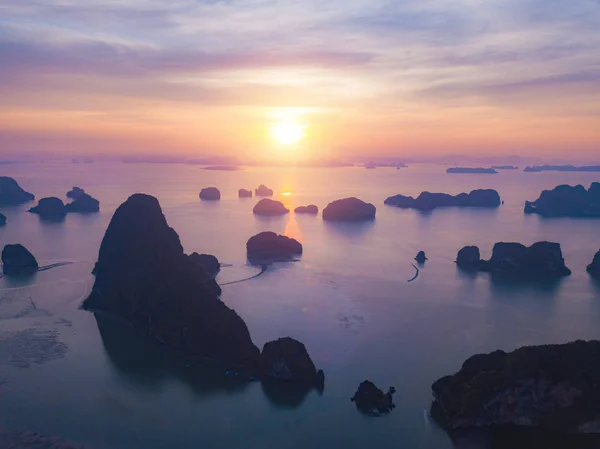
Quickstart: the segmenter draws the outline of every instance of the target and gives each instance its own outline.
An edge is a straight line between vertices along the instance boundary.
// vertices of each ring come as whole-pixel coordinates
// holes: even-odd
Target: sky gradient
[[[600,162],[600,0],[408,0],[396,1],[350,0],[305,0],[298,2],[275,0],[126,0],[0,0],[0,155],[18,156],[27,154],[102,155],[160,154],[189,156],[230,155],[244,160],[267,158],[293,151],[300,158],[340,158],[368,154],[404,157],[451,154],[484,155],[508,154]],[[291,117],[305,125],[306,137],[299,146],[283,149],[269,135],[269,128],[279,117]]]

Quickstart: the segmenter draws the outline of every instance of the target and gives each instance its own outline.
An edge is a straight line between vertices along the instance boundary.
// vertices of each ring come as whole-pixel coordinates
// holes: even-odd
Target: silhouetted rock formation
[[[463,269],[470,270],[478,270],[482,269],[483,265],[480,255],[480,249],[476,246],[468,246],[461,248],[458,253],[456,262],[457,266]]]
[[[549,280],[571,275],[571,271],[565,265],[560,244],[546,241],[535,243],[530,247],[517,243],[509,243],[499,242],[494,245],[491,259],[487,261],[479,260],[479,249],[475,247],[466,247],[460,250],[457,259],[457,265],[462,268],[492,272],[492,274],[527,280]]]
[[[79,198],[86,193],[85,192],[85,191],[79,187],[75,186],[68,193],[67,191],[66,197],[75,200]]]
[[[419,251],[416,257],[415,258],[415,262],[416,260],[419,264],[423,264],[428,260],[424,251]]]
[[[7,177],[0,177],[0,205],[18,205],[35,199],[34,195],[23,190],[13,178]]]
[[[238,194],[240,199],[241,198],[251,198],[253,195],[252,191],[250,190],[243,189],[239,189]]]
[[[273,196],[274,191],[270,189],[263,185],[260,185],[259,188],[255,189],[255,195],[258,196]]]
[[[351,197],[334,201],[328,204],[328,205],[323,211],[323,219],[329,221],[361,221],[372,220],[375,218],[376,208],[373,204],[367,203],[355,197]]]
[[[286,208],[281,202],[265,198],[260,200],[253,208],[253,213],[258,215],[269,216],[285,215],[285,214],[289,213],[289,209]]]
[[[510,353],[498,351],[485,355],[476,355],[466,360],[457,374],[444,377],[435,382],[432,387],[434,398],[431,410],[432,417],[448,430],[468,429],[501,426],[517,426],[534,427],[553,432],[570,433],[600,433],[600,389],[597,382],[600,377],[600,341],[578,341],[569,344],[522,347]]]
[[[489,189],[481,189],[472,191],[468,194],[464,193],[454,196],[443,193],[438,193],[422,192],[415,200],[412,196],[397,195],[386,199],[384,204],[404,208],[409,208],[427,211],[440,207],[468,207],[495,208],[500,206],[501,200],[497,191]]]
[[[5,225],[7,220],[5,216],[1,213],[0,214],[0,226],[4,226]]]
[[[224,165],[219,165],[215,166],[208,166],[203,168],[204,170],[219,171],[236,171],[240,170],[240,168],[236,166]]]
[[[542,166],[528,166],[522,171],[527,172],[536,172],[549,171],[572,172],[600,172],[600,166],[584,166],[562,165],[544,165]]]
[[[37,214],[43,219],[48,220],[61,220],[65,217],[67,212],[64,203],[59,198],[53,197],[45,198],[39,200],[38,205],[29,209],[29,212]]]
[[[455,167],[451,167],[446,170],[447,173],[452,174],[496,174],[498,173],[495,169],[491,168],[477,168]]]
[[[591,264],[587,266],[587,272],[594,277],[600,279],[600,249],[595,255]]]
[[[297,214],[306,214],[317,215],[318,213],[318,207],[315,205],[310,205],[306,206],[300,206],[298,207],[293,211]]]
[[[203,188],[200,193],[199,195],[200,199],[204,200],[215,201],[220,200],[221,194],[220,196],[220,191],[215,187],[210,187],[206,188]]]
[[[283,258],[289,258],[296,255],[302,254],[303,248],[301,244],[296,240],[283,235],[279,235],[273,232],[263,232],[251,237],[246,243],[248,260],[265,260]]]
[[[518,168],[517,166],[511,165],[498,165],[490,167],[495,170],[517,170]]]
[[[546,217],[556,217],[560,216],[577,217],[600,217],[600,183],[594,182],[587,191],[582,185],[573,186],[565,185],[558,186],[552,190],[544,190],[536,201],[532,202],[526,201],[524,211],[527,214],[534,213]]]
[[[220,271],[221,266],[218,260],[214,255],[204,254],[199,254],[195,252],[188,256],[189,258],[195,265],[200,267],[205,270],[206,273],[213,278],[217,275]]]
[[[38,263],[35,258],[25,247],[20,244],[9,244],[4,247],[2,253],[3,273],[10,275],[16,275],[29,274],[38,270]]]
[[[94,213],[99,211],[100,207],[100,202],[88,194],[84,193],[72,202],[65,206],[66,212],[81,213]]]
[[[314,386],[318,389],[322,391],[324,387],[324,374],[322,370],[317,370],[304,345],[300,342],[289,337],[285,337],[266,343],[263,348],[260,358],[260,363],[261,371],[265,377],[277,380],[292,382]]]
[[[359,386],[355,394],[351,399],[359,410],[363,413],[371,415],[378,415],[381,413],[388,413],[396,406],[393,402],[393,395],[396,391],[394,387],[390,387],[388,393],[385,393],[376,387],[372,382],[365,380]]]
[[[91,294],[84,302],[85,309],[109,312],[121,316],[162,343],[190,354],[212,357],[234,366],[255,366],[260,352],[252,342],[246,324],[234,311],[223,304],[215,292],[221,290],[213,279],[207,280],[204,271],[185,255],[177,233],[169,227],[156,198],[142,194],[135,194],[119,207],[112,218],[101,244],[97,263],[94,270],[96,280]]]

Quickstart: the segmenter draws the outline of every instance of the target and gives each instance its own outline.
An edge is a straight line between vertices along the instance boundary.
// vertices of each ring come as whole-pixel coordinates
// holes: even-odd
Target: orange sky
[[[465,154],[475,156],[512,154],[574,160],[600,160],[600,4],[591,0],[545,2],[541,0],[407,0],[399,5],[361,0],[289,3],[272,0],[244,0],[221,3],[162,2],[151,0],[133,0],[127,3],[91,1],[84,3],[59,0],[4,6],[0,35],[0,155],[108,155],[155,154],[195,156],[226,155],[245,160],[272,158],[315,159],[373,155],[407,157]],[[295,146],[280,145],[268,131],[282,114],[305,126],[305,139]]]

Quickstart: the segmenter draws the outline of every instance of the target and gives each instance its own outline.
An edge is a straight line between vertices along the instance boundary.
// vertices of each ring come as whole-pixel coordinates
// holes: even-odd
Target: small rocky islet
[[[218,188],[214,187],[206,187],[208,188],[203,188],[200,193],[199,196],[201,200],[212,201],[219,201],[221,198],[221,194]]]
[[[367,203],[355,197],[351,197],[334,201],[328,204],[323,211],[322,216],[324,221],[341,222],[357,222],[375,220],[376,208],[373,204]]]
[[[253,213],[260,216],[278,216],[287,214],[290,212],[288,208],[285,207],[284,204],[279,201],[273,200],[267,198],[263,198],[255,205],[253,209]]]

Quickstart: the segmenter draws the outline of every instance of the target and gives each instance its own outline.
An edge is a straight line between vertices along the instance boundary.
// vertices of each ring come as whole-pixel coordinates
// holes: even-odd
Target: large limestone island
[[[39,266],[37,261],[33,255],[21,244],[9,244],[4,247],[2,251],[1,258],[3,266],[3,273],[9,275],[25,275],[35,273]]]
[[[568,434],[600,434],[600,341],[576,341],[569,344],[522,347],[510,353],[498,350],[489,354],[476,355],[466,360],[458,373],[441,378],[432,385],[434,400],[431,407],[431,416],[448,431],[487,428],[509,428],[514,426],[539,429],[546,432]]]
[[[572,172],[600,172],[600,166],[584,166],[562,165],[544,165],[542,166],[528,166],[522,171],[527,172],[538,172],[549,171]]]
[[[302,254],[303,250],[301,243],[294,239],[286,236],[267,231],[268,232],[262,232],[250,238],[247,242],[247,256],[249,261],[265,261],[281,259],[283,260],[292,258],[294,256]]]
[[[527,214],[538,214],[544,217],[583,217],[596,218],[600,217],[600,183],[594,182],[587,191],[582,185],[573,186],[565,185],[558,186],[552,190],[544,190],[536,201],[530,202],[526,200],[524,211]]]
[[[32,194],[23,190],[13,178],[2,176],[4,177],[0,177],[0,205],[17,205],[34,200],[35,196]]]
[[[65,206],[61,199],[54,197],[49,197],[47,198],[43,198],[39,200],[38,205],[33,207],[28,210],[28,212],[37,214],[41,218],[45,220],[58,221],[63,219],[66,215],[66,211]]]
[[[497,275],[526,280],[551,280],[571,275],[571,270],[565,266],[560,244],[546,241],[535,243],[530,247],[517,243],[509,243],[499,242],[494,245],[491,259],[487,261],[480,259],[479,247],[473,246],[464,247],[459,251],[456,263],[462,269],[477,271],[485,271]]]
[[[495,169],[491,168],[479,168],[457,167],[451,167],[446,170],[446,173],[451,174],[496,174],[498,173]]]
[[[288,214],[290,211],[281,202],[273,200],[267,198],[263,198],[253,207],[253,213],[257,215],[268,216],[276,216]]]
[[[137,328],[162,343],[191,356],[214,358],[227,367],[248,376],[256,376],[264,380],[270,378],[295,382],[309,386],[320,385],[322,374],[318,374],[307,353],[299,353],[299,347],[293,339],[285,339],[287,343],[269,346],[268,354],[261,354],[252,341],[247,326],[235,311],[227,307],[219,298],[221,290],[216,281],[204,271],[203,267],[185,254],[178,235],[167,223],[157,199],[149,195],[135,194],[119,207],[112,218],[101,244],[94,272],[96,279],[91,294],[84,302],[84,309],[111,313],[123,317]]]
[[[417,209],[423,211],[429,211],[441,207],[466,207],[489,208],[495,208],[500,206],[501,200],[497,191],[489,189],[485,190],[480,189],[472,191],[468,194],[462,193],[455,196],[443,193],[438,193],[422,192],[416,199],[410,196],[405,196],[400,194],[386,199],[384,203],[388,205],[403,208]]]
[[[329,221],[352,222],[366,221],[375,219],[376,212],[376,208],[373,204],[367,203],[355,197],[351,197],[334,201],[328,204],[328,206],[322,212],[323,220]]]

